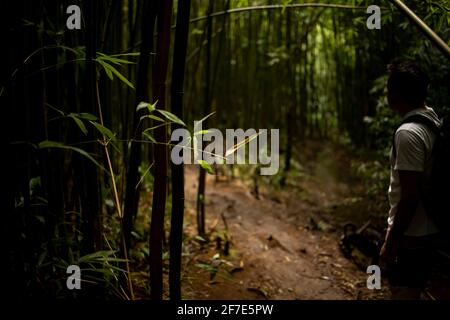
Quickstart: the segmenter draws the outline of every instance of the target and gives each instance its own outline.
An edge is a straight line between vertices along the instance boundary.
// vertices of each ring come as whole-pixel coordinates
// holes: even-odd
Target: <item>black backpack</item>
[[[418,123],[427,126],[436,136],[432,151],[434,157],[430,180],[430,190],[423,191],[423,199],[426,212],[439,229],[443,239],[445,248],[450,250],[450,117],[443,117],[441,127],[437,126],[435,122],[423,115],[419,114],[414,114],[403,120],[401,124],[408,123]]]

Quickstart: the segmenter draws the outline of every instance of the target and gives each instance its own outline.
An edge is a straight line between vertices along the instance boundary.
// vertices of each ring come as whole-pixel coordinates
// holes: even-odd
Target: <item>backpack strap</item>
[[[436,136],[439,136],[441,130],[439,126],[432,120],[425,116],[421,114],[415,114],[406,118],[402,121],[401,125],[405,123],[417,123],[422,124],[429,128]]]

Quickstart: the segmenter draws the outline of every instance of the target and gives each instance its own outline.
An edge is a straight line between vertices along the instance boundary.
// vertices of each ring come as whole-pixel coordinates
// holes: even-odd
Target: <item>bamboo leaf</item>
[[[198,160],[197,162],[199,163],[202,168],[206,170],[209,174],[214,174],[214,171],[211,165],[204,160]]]
[[[123,269],[115,266],[110,265],[108,268],[82,268],[81,271],[89,271],[96,272],[109,275],[113,275],[114,274],[113,270],[120,272],[125,272],[127,271]],[[125,258],[120,260],[125,260],[123,261],[117,261],[120,262],[126,262]]]
[[[134,85],[116,69],[111,65],[108,64],[109,67],[112,72],[115,75],[123,82],[128,86],[133,89],[135,89]]]
[[[96,121],[98,118],[95,116],[89,113],[80,113],[76,114],[77,116],[77,117],[87,120]]]
[[[99,59],[96,59],[97,63],[98,61],[99,63],[103,68],[103,69],[107,75],[111,80],[113,80],[113,76],[112,72],[110,68],[111,66],[107,63]]]
[[[285,11],[287,7],[287,5],[288,5],[293,1],[291,0],[284,0],[282,6],[283,4],[282,13],[283,15]]]
[[[202,122],[206,120],[208,118],[214,114],[215,114],[216,111],[214,111],[204,117],[199,121],[197,122]]]
[[[158,101],[152,104],[147,102],[143,102],[143,101],[138,104],[136,111],[143,110],[141,109],[147,108],[149,113],[153,112],[156,108],[156,107]]]
[[[156,141],[153,136],[152,136],[147,132],[144,131],[143,134],[144,136],[154,143],[156,143]]]
[[[110,57],[114,57],[127,56],[140,56],[140,53],[138,52],[134,52],[130,53],[126,53],[118,54],[110,55]]]
[[[210,130],[202,130],[195,132],[194,135],[201,135],[206,134],[212,131]]]
[[[66,114],[62,111],[53,106],[48,103],[45,103],[46,106],[52,109],[57,112],[62,116],[64,117],[65,115]]]
[[[195,127],[194,125],[194,130],[193,130],[194,132],[197,131],[198,126],[202,123],[208,118],[214,114],[216,112],[214,111],[212,112],[201,119],[202,120],[197,121]]]
[[[148,132],[156,129],[157,128],[168,125],[170,123],[168,122],[164,122],[164,123],[148,128],[144,130],[144,132]]]
[[[117,58],[109,57],[105,57],[104,60],[110,61],[115,64],[117,65],[128,64],[135,64],[135,62],[127,60]]]
[[[140,118],[141,121],[147,118],[155,120],[160,122],[164,122],[165,121],[161,118],[153,115],[145,115],[141,117]]]
[[[38,149],[54,148],[71,150],[76,152],[80,154],[88,159],[96,165],[103,170],[105,170],[91,155],[82,149],[70,146],[64,145],[63,143],[54,141],[45,140],[45,141],[40,142],[38,145]]]
[[[98,260],[99,258],[103,258],[108,257],[114,254],[114,251],[112,250],[103,250],[88,254],[79,258],[79,263],[86,263],[91,262],[94,260]]]
[[[135,62],[118,58],[111,56],[109,56],[103,53],[97,52],[97,55],[101,56],[96,58],[99,60],[106,60],[117,65],[126,64],[134,64]]]
[[[72,113],[67,116],[71,118],[72,118],[77,125],[84,134],[85,135],[87,135],[88,131],[85,126],[83,122],[76,116],[77,115]]]
[[[110,66],[107,64],[105,64],[105,69],[104,67],[105,72],[110,80],[114,80],[114,78],[112,72],[107,66]]]
[[[163,122],[165,121],[161,118],[157,116],[153,115],[148,115],[147,117],[154,120],[162,122]]]
[[[169,112],[170,111],[162,110],[158,110],[160,109],[156,110],[161,113],[165,118],[173,122],[183,126],[186,126],[184,122],[175,115]]]
[[[116,140],[115,134],[109,129],[98,123],[94,121],[88,121],[92,124],[93,124],[100,133],[110,139],[110,140],[115,142]]]
[[[149,103],[145,102],[140,102],[137,107],[136,110],[137,111],[139,111],[148,107]]]

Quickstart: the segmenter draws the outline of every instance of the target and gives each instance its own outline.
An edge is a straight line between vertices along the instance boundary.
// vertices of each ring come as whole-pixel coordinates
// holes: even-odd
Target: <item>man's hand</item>
[[[392,264],[396,261],[398,255],[399,245],[399,240],[398,238],[393,236],[392,230],[389,230],[384,243],[380,251],[380,264],[381,264],[387,267],[388,266]]]
[[[382,247],[380,251],[380,254],[381,264],[389,265],[394,263],[396,260],[398,253],[398,245],[385,242]]]

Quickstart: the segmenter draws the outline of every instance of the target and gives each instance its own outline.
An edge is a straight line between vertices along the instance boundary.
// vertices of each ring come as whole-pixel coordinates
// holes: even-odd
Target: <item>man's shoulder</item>
[[[404,123],[397,128],[396,132],[396,136],[405,136],[403,137],[412,136],[421,136],[421,137],[426,133],[425,130],[426,129],[424,125],[419,123],[411,122],[407,122],[409,123]]]
[[[404,117],[403,122],[398,128],[397,131],[401,130],[405,130],[410,131],[416,133],[420,135],[424,135],[428,136],[434,134],[433,126],[441,127],[441,121],[438,116],[435,112],[434,109],[428,106],[423,107],[425,108],[418,108],[411,111]]]
[[[434,134],[426,125],[422,123],[412,122],[406,122],[408,123],[404,123],[397,128],[395,135],[398,136],[409,137],[407,136],[414,137],[418,137],[422,139],[427,139],[431,138],[429,137],[434,135]]]
[[[404,146],[408,150],[416,150],[425,148],[425,150],[431,150],[435,136],[435,135],[427,126],[421,123],[409,122],[408,123],[404,123],[396,130],[395,137],[395,142],[397,149],[403,149],[398,151],[403,152]]]

